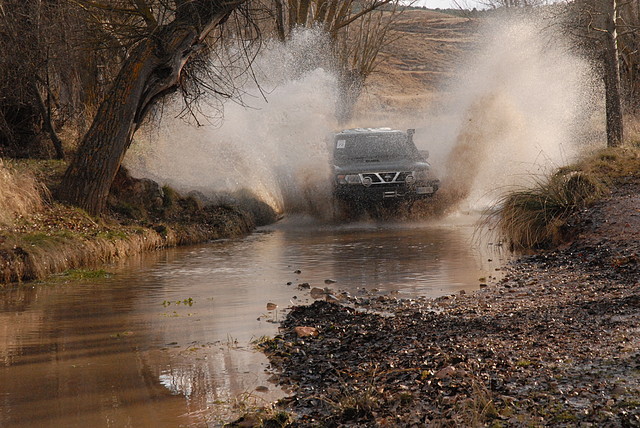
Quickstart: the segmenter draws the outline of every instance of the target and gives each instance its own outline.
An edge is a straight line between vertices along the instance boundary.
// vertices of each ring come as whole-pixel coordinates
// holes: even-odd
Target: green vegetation
[[[169,210],[177,205],[177,201],[179,197],[176,191],[171,187],[166,185],[162,187],[163,195],[163,207],[168,210]]]
[[[182,300],[176,300],[175,302],[167,300],[163,300],[162,305],[163,307],[167,307],[171,305],[171,304],[180,305],[182,304],[186,306],[192,306],[195,302],[190,296],[189,298]]]
[[[248,397],[245,403],[236,403],[236,407],[243,407],[247,408],[243,415],[235,421],[224,425],[226,427],[253,427],[276,428],[282,428],[288,426],[292,422],[292,418],[290,414],[284,411],[271,409],[260,406],[253,406],[249,403],[253,397]]]
[[[592,204],[607,194],[608,187],[620,177],[640,176],[640,150],[636,147],[608,148],[597,152],[580,162],[560,169],[550,177],[536,181],[531,188],[514,190],[500,198],[495,209],[487,217],[487,223],[494,222],[500,234],[507,238],[513,248],[543,248],[563,242],[567,220],[579,210]]]
[[[85,269],[72,269],[66,271],[58,277],[65,280],[73,280],[96,279],[107,278],[111,276],[110,273],[102,269],[93,270]]]
[[[68,239],[72,239],[74,235],[70,231],[64,230],[55,230],[57,231],[45,232],[38,232],[25,234],[22,238],[25,244],[32,246],[46,247],[48,245],[52,245],[61,242]]]
[[[110,208],[117,214],[121,215],[125,217],[134,219],[143,217],[145,211],[140,207],[125,201],[121,201]]]
[[[520,360],[516,362],[516,366],[519,367],[526,367],[530,366],[534,364],[532,361],[528,360]]]

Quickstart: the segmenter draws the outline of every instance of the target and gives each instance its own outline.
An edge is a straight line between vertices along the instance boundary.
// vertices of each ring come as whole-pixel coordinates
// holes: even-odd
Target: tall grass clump
[[[0,158],[0,226],[12,225],[17,217],[21,216],[25,216],[42,209],[43,203],[43,194],[45,190],[36,180],[31,174],[8,167]]]
[[[498,231],[510,242],[512,247],[521,249],[540,248],[559,243],[562,239],[561,229],[570,215],[590,204],[602,196],[606,189],[605,182],[593,175],[580,171],[560,171],[546,179],[536,181],[531,188],[516,190],[503,196],[498,200],[497,209],[492,212],[491,217],[495,220]]]
[[[488,223],[494,223],[499,233],[508,240],[513,248],[524,249],[541,248],[560,243],[564,237],[562,230],[571,215],[595,202],[606,194],[609,186],[624,177],[640,176],[640,148],[633,146],[618,148],[608,148],[597,151],[576,164],[561,168],[556,173],[545,179],[536,180],[530,188],[520,189],[507,193],[499,199],[487,219]]]

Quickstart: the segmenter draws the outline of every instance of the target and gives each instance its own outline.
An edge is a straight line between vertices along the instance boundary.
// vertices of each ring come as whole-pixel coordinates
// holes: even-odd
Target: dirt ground
[[[640,426],[640,256],[640,179],[623,180],[606,199],[572,219],[573,241],[554,251],[523,257],[507,266],[503,280],[466,294],[418,300],[363,296],[343,298],[340,304],[319,300],[310,306],[294,308],[282,326],[282,334],[264,345],[280,383],[291,390],[291,396],[279,404],[296,416],[293,426],[600,426],[627,427]],[[311,327],[303,332],[295,327]]]

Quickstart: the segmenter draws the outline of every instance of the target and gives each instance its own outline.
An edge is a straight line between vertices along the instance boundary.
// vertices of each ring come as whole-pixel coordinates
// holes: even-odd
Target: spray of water
[[[318,65],[327,63],[322,47],[326,45],[325,35],[318,30],[298,31],[287,44],[274,43],[263,48],[253,67],[259,87],[252,79],[242,87],[244,105],[227,103],[224,110],[224,120],[218,124],[206,124],[196,127],[175,116],[178,108],[165,112],[160,128],[142,134],[142,140],[132,148],[124,162],[135,176],[145,176],[183,191],[198,191],[208,197],[224,195],[255,197],[266,203],[277,212],[304,212],[321,213],[330,212],[329,157],[326,138],[336,127],[334,116],[336,97],[336,84],[334,76]],[[204,116],[213,115],[204,105]]]
[[[589,139],[587,134],[592,132],[592,119],[601,107],[594,103],[599,91],[588,63],[569,51],[567,41],[537,20],[510,20],[505,23],[489,22],[487,31],[481,32],[477,51],[444,90],[443,102],[425,109],[421,121],[411,126],[406,115],[396,117],[385,112],[387,123],[379,123],[380,115],[372,114],[368,123],[366,112],[360,112],[357,126],[418,127],[415,138],[418,148],[431,151],[431,163],[443,182],[437,198],[429,203],[428,212],[442,214],[457,209],[482,208],[510,186],[523,185],[531,178],[571,161]],[[227,104],[223,124],[196,127],[165,114],[160,130],[145,135],[148,140],[129,153],[126,163],[135,175],[148,177],[185,191],[196,190],[208,195],[250,193],[280,212],[305,212],[317,215],[330,212],[330,156],[326,142],[327,135],[335,130],[336,78],[320,65],[329,63],[322,53],[327,41],[319,31],[299,31],[287,45],[275,43],[263,49],[254,66],[261,89],[251,82],[242,88],[247,106]]]
[[[554,169],[575,160],[577,155],[601,136],[602,128],[592,126],[603,110],[596,100],[601,99],[600,88],[589,63],[569,50],[570,42],[558,33],[558,29],[539,19],[512,19],[501,23],[493,21],[486,24],[491,29],[481,33],[481,48],[456,77],[448,102],[438,107],[438,112],[427,115],[425,129],[419,134],[430,138],[433,165],[439,170],[443,183],[436,210],[449,212],[456,208],[471,209],[483,209],[502,193],[515,187],[531,184],[531,178],[550,173]]]

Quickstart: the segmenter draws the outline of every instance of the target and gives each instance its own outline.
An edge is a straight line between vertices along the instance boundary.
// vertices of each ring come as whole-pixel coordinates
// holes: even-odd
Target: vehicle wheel
[[[367,210],[371,218],[378,220],[386,220],[395,219],[401,216],[401,211],[402,201],[395,199],[384,200],[380,204],[371,205]]]
[[[339,222],[350,221],[354,221],[359,219],[363,216],[364,212],[363,206],[356,201],[339,199],[335,197],[333,204],[333,216],[334,220]]]

